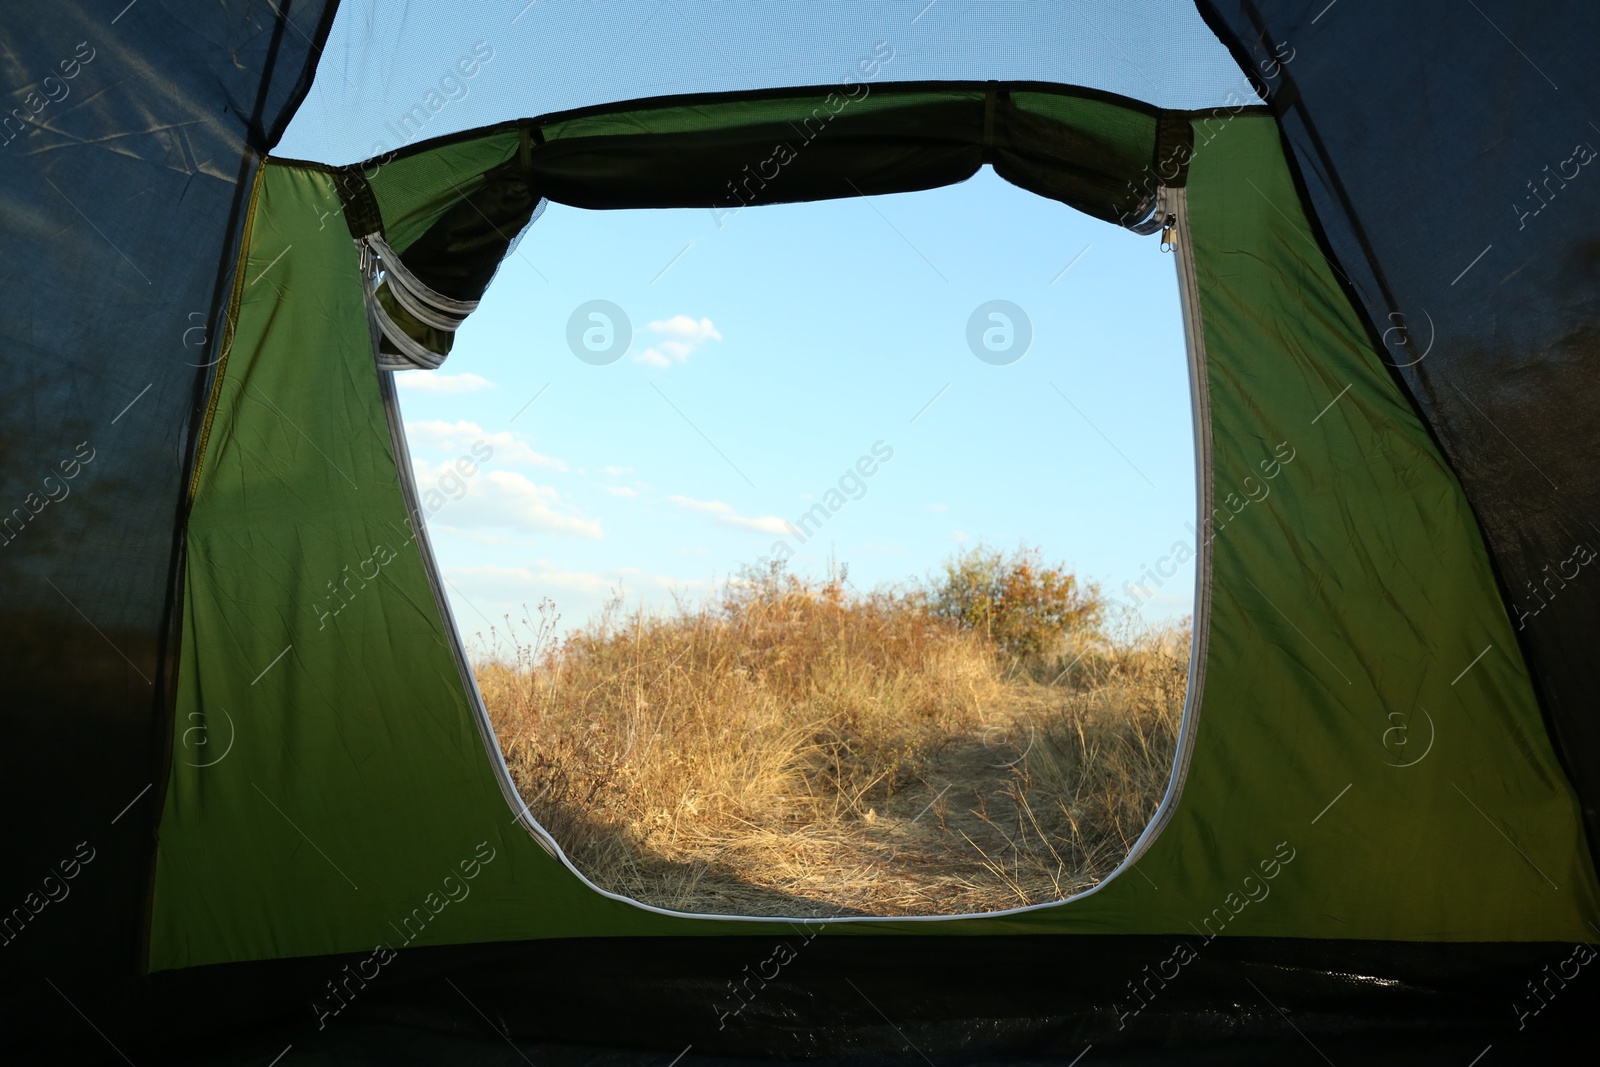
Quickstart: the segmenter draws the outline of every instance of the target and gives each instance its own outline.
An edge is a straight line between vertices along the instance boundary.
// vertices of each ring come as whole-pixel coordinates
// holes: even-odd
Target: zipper
[[[416,546],[438,609],[451,655],[456,665],[473,718],[499,788],[516,820],[545,851],[575,871],[545,829],[537,823],[518,790],[502,753],[451,607],[431,544],[414,477],[414,472],[392,372],[378,369],[377,377],[400,488]],[[376,344],[377,326],[368,320]]]
[[[1168,787],[1154,816],[1117,869],[1099,884],[1103,885],[1140,859],[1170,821],[1182,794],[1194,749],[1205,678],[1208,649],[1212,583],[1212,561],[1208,538],[1203,534],[1213,506],[1212,444],[1208,381],[1200,297],[1187,206],[1186,188],[1161,188],[1156,212],[1163,215],[1161,230],[1161,250],[1174,253],[1189,370],[1194,428],[1197,515],[1194,528],[1196,571],[1189,672],[1173,767]]]

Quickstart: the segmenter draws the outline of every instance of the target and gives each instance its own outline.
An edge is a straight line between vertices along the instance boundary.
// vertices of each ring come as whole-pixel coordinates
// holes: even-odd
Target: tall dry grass
[[[476,671],[512,776],[535,816],[595,884],[645,902],[685,911],[786,916],[948,914],[987,911],[1056,899],[1099,882],[1120,860],[1154,812],[1168,781],[1187,677],[1187,631],[1065,638],[1046,656],[1010,659],[980,633],[939,617],[916,598],[887,593],[847,595],[842,584],[774,577],[731,585],[712,601],[661,614],[610,607],[597,622],[558,641],[548,604],[511,638],[494,634]]]

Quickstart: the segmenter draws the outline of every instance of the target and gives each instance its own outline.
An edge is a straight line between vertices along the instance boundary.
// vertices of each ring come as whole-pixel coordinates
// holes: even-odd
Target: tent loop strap
[[[524,123],[519,126],[519,162],[524,172],[531,172],[533,163],[532,162],[533,132],[528,123]]]
[[[395,303],[417,323],[441,333],[453,334],[465,318],[478,307],[478,302],[458,300],[440,294],[417,278],[385,240],[385,228],[379,203],[364,173],[359,166],[339,169],[334,179],[346,222],[359,250],[364,299],[374,331],[375,359],[382,370],[435,369],[443,363],[446,353],[435,352],[420,342],[390,315],[377,295],[385,287]],[[379,335],[396,351],[384,352]]]
[[[1190,118],[1184,113],[1163,111],[1157,119],[1151,163],[1146,168],[1145,188],[1149,191],[1148,199],[1134,222],[1123,222],[1124,227],[1135,233],[1146,236],[1159,232],[1163,235],[1163,250],[1170,250],[1176,240],[1175,217],[1169,207],[1169,191],[1186,187],[1188,167],[1194,152],[1194,133]]]
[[[986,90],[984,100],[983,126],[981,138],[981,145],[982,155],[985,161],[990,160],[994,146],[994,136],[998,88],[992,84]]]
[[[359,166],[352,166],[335,171],[334,180],[340,203],[351,237],[359,243],[365,234],[376,233],[381,236],[384,232],[384,224],[380,207],[371,186]]]
[[[1164,187],[1173,188],[1185,187],[1187,183],[1187,172],[1194,150],[1194,132],[1191,120],[1186,114],[1164,111],[1157,118],[1153,165],[1157,176]]]

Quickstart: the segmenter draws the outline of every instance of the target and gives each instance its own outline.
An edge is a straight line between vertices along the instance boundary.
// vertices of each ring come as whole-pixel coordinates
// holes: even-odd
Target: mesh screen
[[[0,704],[0,802],[8,814],[0,887],[6,925],[0,939],[0,1041],[12,1053],[33,1030],[50,1033],[52,1058],[108,1053],[79,1010],[115,1040],[125,1033],[127,992],[141,965],[144,900],[162,769],[155,744],[168,728],[163,661],[171,650],[170,604],[188,444],[216,329],[253,166],[296,103],[325,4],[257,0],[226,6],[72,3],[11,5],[6,11],[0,150],[0,254],[11,294],[0,316],[0,671],[8,682]]]
[[[703,0],[591,3],[558,0],[493,6],[364,2],[342,4],[312,90],[279,147],[280,156],[340,164],[363,160],[420,140],[514,119],[661,95],[732,92],[860,81],[978,80],[1049,81],[1112,92],[1166,108],[1198,108],[1259,101],[1238,68],[1189,3],[1026,3],[1019,0],[729,4]]]

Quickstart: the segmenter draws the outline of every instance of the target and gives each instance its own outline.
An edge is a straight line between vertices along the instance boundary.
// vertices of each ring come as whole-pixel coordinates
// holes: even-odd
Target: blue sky
[[[925,575],[964,545],[1034,546],[1125,599],[1124,583],[1147,585],[1142,617],[1155,622],[1190,612],[1195,568],[1191,561],[1155,590],[1144,569],[1190,537],[1195,487],[1191,407],[1173,256],[1159,252],[1158,238],[1136,236],[1009,185],[986,169],[969,182],[931,192],[749,209],[720,217],[707,210],[589,212],[551,204],[504,265],[440,371],[397,374],[419,487],[437,507],[428,522],[461,631],[470,636],[551,597],[568,627],[589,618],[617,588],[631,605],[671,606],[674,596],[692,599],[788,542],[794,571],[821,575],[832,553],[859,590]],[[979,306],[1000,299],[1021,307],[1033,334],[1026,354],[1005,366],[980,360],[968,345],[968,321]],[[573,311],[596,299],[616,304],[633,327],[630,347],[607,365],[580,360],[567,341]],[[818,504],[804,541],[790,528]],[[594,344],[606,341],[604,321],[586,320]]]

